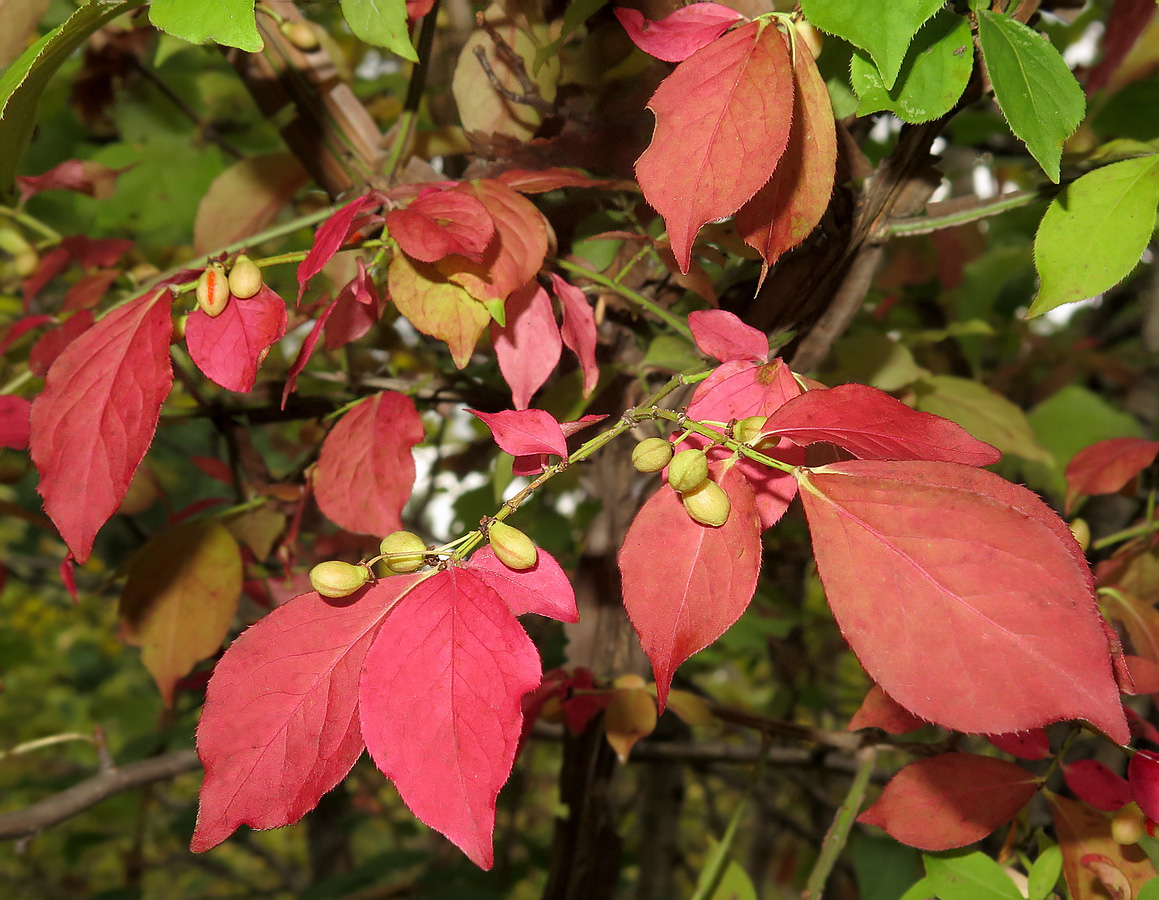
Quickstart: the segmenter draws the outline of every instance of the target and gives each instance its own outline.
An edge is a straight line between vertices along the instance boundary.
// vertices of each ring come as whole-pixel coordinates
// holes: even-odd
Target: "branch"
[[[0,815],[0,839],[17,839],[33,836],[52,826],[70,818],[114,795],[200,769],[201,765],[195,750],[190,749],[105,770],[56,795],[20,810]]]

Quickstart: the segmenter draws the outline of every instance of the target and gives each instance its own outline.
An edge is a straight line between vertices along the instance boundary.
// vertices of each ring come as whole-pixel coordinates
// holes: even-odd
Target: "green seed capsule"
[[[318,593],[327,598],[339,599],[350,595],[367,583],[370,574],[365,567],[340,561],[327,561],[315,565],[310,573],[311,584]]]
[[[263,284],[262,270],[247,256],[241,254],[236,260],[229,273],[228,282],[230,292],[235,298],[246,299],[253,297],[261,288]]]
[[[713,481],[707,480],[697,488],[682,494],[682,500],[686,511],[692,519],[701,524],[718,528],[727,521],[731,510],[731,503],[726,493]]]
[[[682,493],[694,490],[704,484],[708,479],[708,467],[706,454],[702,450],[694,449],[688,449],[675,454],[668,468],[668,482],[676,490]]]
[[[537,561],[537,549],[529,537],[517,529],[502,522],[494,522],[489,526],[488,535],[491,546],[496,556],[504,565],[516,570],[525,570],[535,565]]]
[[[407,531],[396,531],[383,538],[380,544],[380,553],[387,557],[382,561],[390,571],[399,574],[412,573],[421,568],[425,563],[426,546],[418,535]]]
[[[631,460],[636,470],[645,473],[651,473],[659,471],[669,464],[673,457],[673,450],[670,442],[662,438],[652,437],[639,442],[633,450]]]
[[[224,267],[219,263],[212,263],[203,270],[196,287],[196,296],[198,305],[208,316],[215,317],[221,314],[227,306],[230,296],[230,288]]]

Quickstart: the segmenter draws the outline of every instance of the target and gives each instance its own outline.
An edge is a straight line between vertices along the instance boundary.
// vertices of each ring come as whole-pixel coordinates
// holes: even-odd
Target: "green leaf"
[[[1008,874],[990,857],[979,851],[958,851],[944,855],[923,855],[928,881],[940,900],[1023,900],[1022,895]]]
[[[1049,206],[1042,220],[1035,239],[1035,263],[1041,279],[1041,287],[1027,315],[1036,316],[1062,305],[1094,296],[1110,288],[1127,276],[1137,264],[1154,231],[1156,208],[1159,203],[1159,154],[1114,163],[1088,173],[1069,185]]]
[[[149,13],[150,20],[155,27],[178,38],[197,44],[212,40],[219,44],[235,47],[247,52],[260,52],[265,45],[257,30],[253,0],[152,0]]]
[[[1159,900],[1159,878],[1155,878],[1148,882],[1142,887],[1137,895],[1136,900]]]
[[[931,880],[927,878],[923,878],[913,884],[900,896],[899,900],[933,900],[935,897],[935,889]]]
[[[1021,139],[1052,181],[1059,182],[1062,144],[1077,128],[1085,113],[1085,99],[1081,88],[1057,49],[1033,30],[1008,16],[982,10],[978,12],[979,34],[983,55],[1000,109],[1015,135]]]
[[[944,5],[944,0],[910,0],[900,3],[893,0],[866,0],[853,4],[847,0],[802,0],[801,6],[808,20],[821,30],[839,36],[868,52],[881,74],[886,89],[894,86],[910,43],[920,27]]]
[[[967,20],[948,11],[941,11],[921,28],[905,56],[896,82],[890,90],[886,88],[878,69],[865,51],[856,51],[851,64],[851,82],[860,99],[857,114],[864,115],[883,110],[894,112],[903,120],[913,123],[926,122],[942,116],[952,108],[964,91],[973,67],[972,38]]]
[[[0,193],[6,193],[11,189],[18,166],[31,140],[38,105],[42,94],[51,77],[76,49],[95,31],[119,15],[144,4],[145,0],[92,0],[75,11],[63,24],[44,36],[18,58],[0,78]]]
[[[563,19],[562,28],[558,37],[545,46],[539,48],[536,53],[532,67],[533,74],[537,74],[540,68],[551,58],[557,55],[560,46],[592,16],[610,1],[608,0],[573,0],[567,7]]]
[[[757,900],[756,890],[745,870],[734,860],[730,860],[726,869],[711,900]]]
[[[341,0],[341,10],[355,36],[367,43],[384,48],[412,62],[418,62],[418,57],[409,38],[405,0]]]
[[[869,836],[868,832],[858,831],[851,836],[849,851],[857,882],[861,900],[899,900],[921,875],[920,854],[916,849],[904,845],[888,837]],[[932,891],[928,894],[923,894],[920,900],[932,895]]]
[[[1057,845],[1046,848],[1039,856],[1032,865],[1028,874],[1028,890],[1029,900],[1047,900],[1062,873],[1063,861],[1061,848]]]
[[[976,381],[952,376],[932,375],[913,385],[916,395],[915,408],[944,417],[959,424],[975,437],[993,445],[1004,453],[1013,453],[1026,459],[1049,464],[1052,458],[1049,452],[1037,443],[1033,430],[1023,410],[1005,397]]]

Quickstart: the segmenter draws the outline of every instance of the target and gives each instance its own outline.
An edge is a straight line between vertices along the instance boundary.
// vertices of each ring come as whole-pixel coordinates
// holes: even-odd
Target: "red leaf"
[[[1034,760],[1046,758],[1050,753],[1050,743],[1049,738],[1044,729],[1038,728],[1026,732],[986,735],[988,741],[997,748],[1021,759]]]
[[[346,413],[324,440],[313,481],[317,505],[329,519],[347,530],[361,534],[386,535],[401,528],[401,512],[410,495],[415,476],[412,447],[424,440],[425,432],[413,401],[399,393],[387,391],[378,393]]]
[[[1150,659],[1138,656],[1128,655],[1125,658],[1135,689],[1129,693],[1139,694],[1159,693],[1159,664]]]
[[[29,441],[31,402],[23,397],[6,395],[0,397],[0,446],[20,450],[27,449]]]
[[[373,282],[366,270],[364,262],[360,259],[356,262],[358,271],[355,277],[341,289],[335,301],[334,308],[327,320],[325,330],[325,347],[327,351],[334,351],[364,336],[381,316],[384,303],[379,298]]]
[[[752,492],[742,473],[735,466],[720,476],[720,467],[715,467],[716,480],[729,496],[732,506],[728,520],[718,528],[701,525],[687,516],[678,493],[665,485],[643,505],[630,527],[619,555],[625,607],[653,667],[659,705],[662,711],[674,671],[690,656],[712,643],[732,625],[746,609],[754,593],[761,562],[760,524]]]
[[[61,246],[52,249],[42,255],[36,270],[31,276],[24,281],[22,286],[24,307],[28,309],[31,302],[45,285],[55,277],[67,269],[71,261],[70,254],[65,247]]]
[[[497,559],[488,544],[476,551],[470,558],[469,569],[478,578],[496,591],[514,615],[533,613],[570,623],[578,622],[579,616],[573,589],[569,580],[556,560],[540,547],[536,565],[524,570],[512,570]]]
[[[338,251],[352,233],[352,227],[356,218],[363,212],[376,206],[382,202],[380,197],[372,192],[356,199],[337,210],[317,230],[312,247],[305,259],[300,263],[297,272],[299,288],[297,299],[299,306],[308,283]]]
[[[850,461],[798,473],[819,572],[838,625],[870,677],[906,708],[922,718],[962,732],[1001,733],[1026,730],[1064,719],[1084,718],[1121,744],[1130,740],[1089,570],[1067,526],[1034,494],[987,471],[953,463]]]
[[[847,727],[848,732],[871,727],[879,728],[890,734],[904,734],[922,727],[927,724],[911,713],[886,694],[879,685],[873,685],[868,692],[861,706],[852,718]]]
[[[548,453],[536,453],[513,457],[513,473],[516,477],[537,475],[545,469],[548,463]],[[566,438],[592,425],[605,419],[607,415],[587,415],[576,421],[559,423],[561,431]]]
[[[745,17],[737,11],[713,2],[692,4],[676,10],[661,20],[647,20],[641,12],[627,7],[615,7],[614,13],[633,42],[644,52],[667,62],[681,62],[719,37],[731,26]]]
[[[92,308],[99,304],[110,287],[120,273],[117,269],[106,269],[96,271],[83,276],[68,289],[62,307],[62,311],[71,311]]]
[[[59,568],[59,572],[62,582],[74,603],[78,602],[78,594],[75,576],[75,560],[73,554],[70,552],[61,563]]]
[[[281,400],[281,407],[284,409],[289,396],[296,389],[298,377],[306,366],[315,349],[329,318],[334,312],[337,306],[337,300],[327,306],[315,321],[313,327],[304,340],[294,361],[289,368]]]
[[[435,266],[449,282],[460,286],[479,301],[501,300],[533,279],[542,265],[548,249],[548,225],[542,214],[531,202],[501,182],[493,179],[480,179],[454,189],[479,200],[489,213],[494,223],[495,231],[480,260],[474,261],[462,256],[452,254],[439,261]]]
[[[768,339],[765,334],[741,321],[735,314],[722,310],[693,311],[689,316],[688,323],[699,350],[723,362],[741,361],[765,362],[769,355]]]
[[[703,223],[734,214],[768,180],[786,146],[793,104],[792,68],[784,41],[776,27],[756,21],[720,37],[679,65],[661,84],[647,105],[657,117],[652,142],[636,164],[637,178],[646,199],[664,218],[674,254],[681,272],[688,273],[694,239]]]
[[[131,240],[120,238],[92,238],[85,235],[71,235],[63,239],[62,244],[72,258],[85,270],[112,267],[134,246]]]
[[[768,416],[788,400],[799,395],[802,390],[789,368],[778,358],[764,366],[738,360],[721,364],[698,388],[688,409],[689,418],[722,422],[754,416]],[[764,529],[774,526],[797,493],[797,481],[789,474],[746,459],[738,463],[755,493],[757,507]],[[791,446],[773,449],[768,455],[794,465],[805,463],[805,449]],[[719,460],[731,455],[731,451],[719,447],[709,452],[710,459]],[[704,447],[708,440],[693,434],[687,443],[691,446]]]
[[[550,298],[537,281],[531,281],[508,297],[506,304],[506,326],[491,323],[491,334],[501,372],[512,390],[513,404],[516,410],[526,409],[536,391],[543,385],[554,369],[560,357],[562,346],[559,328],[556,324]]]
[[[282,298],[266,285],[250,299],[231,298],[224,311],[216,317],[210,317],[199,308],[190,313],[186,327],[186,341],[191,358],[207,377],[228,390],[245,393],[253,388],[259,367],[273,344],[285,334],[287,322],[286,306]]]
[[[31,371],[39,377],[44,377],[58,357],[73,341],[92,327],[94,323],[94,314],[89,310],[82,310],[66,318],[61,325],[48,331],[40,337],[30,350],[28,364]]]
[[[43,325],[54,322],[51,315],[40,314],[27,316],[10,325],[0,340],[0,356],[6,353],[9,348],[28,332]]]
[[[550,167],[542,170],[529,170],[517,168],[506,170],[496,176],[497,180],[517,191],[526,194],[543,193],[567,187],[597,188],[609,190],[622,190],[637,191],[638,187],[635,182],[627,179],[604,179],[592,177],[581,170],[558,167]]]
[[[764,262],[761,279],[783,253],[801,243],[819,223],[830,201],[836,168],[837,145],[835,124],[828,89],[803,41],[798,41],[793,72],[795,88],[792,124],[785,151],[770,179],[736,214],[736,227],[744,241],[759,252]]]
[[[419,196],[406,207],[388,212],[385,218],[386,226],[403,251],[412,257],[426,263],[433,263],[454,252],[477,262],[493,237],[495,227],[491,215],[477,197],[456,190],[433,190]]]
[[[451,568],[434,575],[410,592],[385,620],[365,660],[360,685],[360,720],[367,747],[376,765],[393,781],[405,803],[420,820],[449,838],[478,865],[487,870],[493,865],[492,837],[497,793],[510,774],[521,729],[523,695],[540,686],[541,664],[534,645],[496,591],[467,570]]]
[[[939,416],[914,410],[878,389],[859,384],[845,384],[830,389],[810,391],[788,401],[770,416],[762,433],[783,435],[799,445],[830,441],[861,459],[899,460],[915,459],[960,463],[972,466],[990,465],[1001,460],[1001,451],[973,437],[959,425]]]
[[[1077,900],[1091,900],[1105,896],[1105,885],[1095,868],[1085,863],[1092,861],[1092,854],[1107,861],[1125,877],[1136,897],[1143,885],[1156,876],[1156,871],[1146,854],[1138,845],[1119,845],[1112,836],[1111,819],[1104,814],[1081,804],[1047,791],[1045,795],[1050,806],[1059,845],[1062,851],[1065,876],[1070,895]]]
[[[595,355],[597,342],[597,327],[593,311],[582,291],[552,272],[551,277],[554,294],[560,302],[562,313],[562,324],[560,330],[563,342],[578,358],[583,374],[583,397],[589,397],[598,382],[599,370]]]
[[[1086,83],[1085,89],[1088,96],[1110,84],[1114,76],[1139,38],[1143,35],[1156,11],[1156,4],[1147,0],[1115,0],[1106,20],[1106,29],[1102,41],[1103,56],[1101,61],[1092,69]]]
[[[214,669],[197,733],[197,751],[206,771],[191,849],[198,853],[216,846],[244,823],[261,830],[295,823],[350,771],[364,747],[358,721],[358,681],[363,662],[378,627],[395,602],[427,577],[422,575],[393,576],[340,601],[325,600],[316,593],[303,594],[280,606],[236,638]]]
[[[1148,751],[1137,750],[1131,758],[1128,767],[1128,779],[1133,798],[1145,814],[1153,820],[1159,820],[1159,755]]]
[[[558,422],[546,411],[529,409],[518,411],[502,411],[495,413],[486,413],[475,410],[467,410],[483,421],[491,431],[497,445],[512,456],[520,456],[543,453],[553,454],[566,458],[567,454],[566,438]]]
[[[1071,791],[1077,798],[1098,809],[1111,812],[1116,811],[1134,799],[1129,782],[1117,774],[1104,764],[1096,760],[1086,759],[1063,765],[1064,780]]]
[[[49,370],[45,387],[32,404],[30,451],[41,478],[38,489],[47,512],[78,561],[87,561],[97,531],[119,506],[129,488],[134,473],[152,441],[163,405],[174,380],[168,352],[172,326],[169,291],[159,290],[117,308],[70,344]]]
[[[1124,706],[1124,712],[1127,718],[1132,737],[1137,741],[1142,739],[1159,747],[1159,730],[1130,707]]]
[[[910,763],[897,773],[886,786],[877,802],[858,817],[858,822],[879,826],[900,842],[927,851],[938,851],[961,847],[981,839],[1012,818],[1040,790],[1041,784],[1034,775],[1016,764],[999,759],[972,754],[951,752]]]
[[[1135,476],[1152,464],[1159,453],[1159,443],[1138,438],[1125,437],[1100,441],[1077,452],[1066,466],[1065,475],[1067,483],[1067,504],[1068,510],[1078,496],[1116,493],[1130,483]]]
[[[37,193],[52,190],[68,190],[106,200],[114,192],[116,179],[127,169],[116,170],[102,164],[86,160],[72,159],[61,163],[39,176],[17,176],[15,180],[21,196],[21,205]]]

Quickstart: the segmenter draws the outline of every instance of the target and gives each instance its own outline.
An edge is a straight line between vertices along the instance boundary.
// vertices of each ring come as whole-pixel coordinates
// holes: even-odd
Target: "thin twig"
[[[527,72],[523,60],[499,33],[497,29],[481,13],[476,16],[477,24],[486,31],[493,41],[497,57],[508,69],[518,82],[523,93],[519,94],[506,87],[493,69],[484,48],[478,46],[474,52],[495,91],[509,101],[533,108],[545,118],[555,115],[556,107],[541,95],[538,87]]]
[[[822,843],[820,853],[808,879],[802,900],[821,900],[824,885],[848,839],[853,824],[861,808],[876,763],[877,751],[875,747],[866,747],[858,752],[858,769],[844,801],[838,810],[833,822]]]
[[[203,121],[194,108],[188,103],[158,75],[134,57],[131,57],[136,70],[171,102],[176,108],[199,128],[206,139],[218,145],[223,151],[239,160],[244,158],[244,154],[221,134],[212,123]]]

